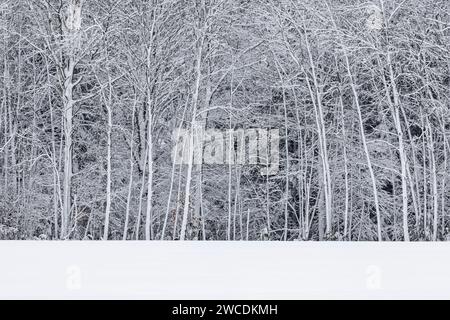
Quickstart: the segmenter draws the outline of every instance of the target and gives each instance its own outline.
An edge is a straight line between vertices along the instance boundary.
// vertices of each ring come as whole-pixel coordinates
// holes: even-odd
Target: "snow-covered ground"
[[[94,298],[149,299],[301,299],[324,298],[336,299],[347,298],[359,299],[366,298],[450,298],[450,243],[354,243],[332,242],[328,243],[306,242],[102,242],[5,242],[0,242],[0,298]]]

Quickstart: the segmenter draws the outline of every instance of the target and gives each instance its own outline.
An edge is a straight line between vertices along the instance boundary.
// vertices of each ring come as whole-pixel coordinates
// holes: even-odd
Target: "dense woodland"
[[[449,2],[445,0],[385,0],[369,2],[357,0],[27,0],[0,0],[0,239],[149,240],[235,240],[450,241],[450,213]],[[173,131],[180,128],[190,129],[194,123],[221,130],[259,128],[280,129],[280,169],[276,175],[260,175],[260,165],[215,165],[190,163],[178,165],[172,161]]]

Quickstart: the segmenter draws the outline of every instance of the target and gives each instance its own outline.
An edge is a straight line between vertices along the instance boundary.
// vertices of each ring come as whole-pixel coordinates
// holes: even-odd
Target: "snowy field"
[[[329,299],[449,298],[450,276],[450,245],[446,243],[371,243],[263,242],[67,242],[6,242],[0,242],[2,261],[0,265],[0,298],[40,298],[77,299],[81,298],[146,299],[302,299],[324,298]]]

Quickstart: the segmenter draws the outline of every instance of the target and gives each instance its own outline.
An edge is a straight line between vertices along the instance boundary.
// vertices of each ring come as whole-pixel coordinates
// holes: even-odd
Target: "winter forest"
[[[0,0],[0,240],[145,240],[334,241],[450,241],[450,145],[449,2],[445,0],[327,0]],[[279,131],[279,170],[274,174],[261,174],[261,164],[237,164],[227,160],[222,164],[196,163],[191,152],[186,163],[178,164],[173,161],[174,133],[177,129],[191,130],[195,124],[205,129],[221,130],[230,159],[236,148],[236,130],[254,128]]]

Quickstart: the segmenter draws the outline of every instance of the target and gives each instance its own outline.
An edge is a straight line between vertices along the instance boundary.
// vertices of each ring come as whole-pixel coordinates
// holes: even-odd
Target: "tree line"
[[[1,0],[0,11],[0,239],[157,240],[237,240],[442,241],[450,239],[450,189],[449,26],[448,3],[444,0],[382,0],[369,3],[358,0],[327,1],[269,0]],[[279,169],[277,174],[261,175],[261,165],[233,163],[219,165],[196,162],[191,152],[185,164],[173,162],[174,132],[196,128],[223,130],[228,149],[235,151],[237,136],[225,133],[252,129],[279,130]]]

